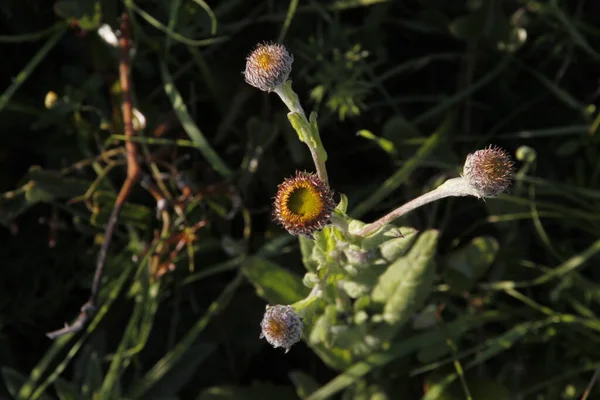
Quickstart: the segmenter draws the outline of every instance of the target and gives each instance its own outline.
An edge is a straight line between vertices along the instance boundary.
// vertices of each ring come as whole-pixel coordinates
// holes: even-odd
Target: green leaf
[[[7,389],[10,394],[15,398],[17,398],[19,391],[20,387],[26,382],[27,378],[15,370],[9,367],[3,367],[1,370],[4,381]]]
[[[385,241],[379,247],[383,259],[390,263],[394,262],[400,257],[404,256],[409,250],[418,236],[418,231],[415,229],[407,227],[401,227],[400,231],[403,237],[396,238]]]
[[[315,245],[315,241],[304,236],[299,236],[298,238],[302,257],[302,261],[307,270],[311,272],[316,272],[318,267],[317,261],[313,259],[313,252]]]
[[[465,400],[465,395],[464,389],[457,378],[456,373],[446,375],[440,372],[432,372],[425,380],[428,389],[427,393],[423,400]],[[469,390],[472,399],[477,400],[509,400],[511,397],[507,388],[494,380],[479,376],[466,376],[465,383]]]
[[[79,392],[74,384],[66,381],[58,376],[54,383],[54,387],[57,394],[59,400],[77,400],[82,399]]]
[[[76,20],[78,24],[82,29],[89,30],[94,30],[98,28],[102,21],[102,11],[100,2],[93,0],[60,0],[55,3],[54,10],[56,14],[63,18],[71,20]]]
[[[420,235],[415,244],[407,255],[392,263],[380,277],[372,293],[372,300],[384,304],[383,317],[389,324],[400,326],[413,316],[412,315],[422,307],[427,297],[431,292],[434,278],[434,265],[433,260],[439,231],[429,230]]]
[[[295,370],[289,373],[289,377],[292,382],[296,388],[296,392],[299,397],[303,399],[318,389],[320,385],[313,377],[300,370]]]
[[[125,202],[122,207],[119,216],[119,222],[123,224],[130,224],[137,227],[146,228],[154,215],[153,211],[148,207],[139,204],[135,204],[130,202]],[[108,222],[116,201],[116,194],[107,192],[95,192],[92,199],[93,205],[93,211],[91,221],[95,226],[103,226]]]
[[[484,276],[495,259],[499,248],[498,242],[493,237],[476,237],[469,244],[449,255],[444,263],[445,267],[443,275],[445,281],[453,291],[458,293],[470,290],[477,281]]]
[[[194,144],[213,168],[217,172],[223,177],[227,177],[231,176],[232,172],[212,147],[209,142],[194,121],[189,112],[181,95],[175,85],[172,77],[165,62],[160,62],[159,66],[164,84],[164,90],[173,107],[173,110],[177,116],[183,128]]]
[[[500,1],[496,0],[483,1],[481,6],[470,14],[456,19],[449,27],[450,32],[460,39],[471,41],[486,39],[494,43],[503,42],[507,42],[509,39],[511,28],[509,21],[502,8]]]
[[[200,343],[191,347],[173,367],[159,380],[152,387],[151,392],[153,398],[169,398],[174,397],[181,389],[192,377],[200,364],[206,360],[208,356],[212,354],[216,348],[216,345],[212,343]]]
[[[103,382],[103,372],[99,357],[97,351],[91,350],[87,359],[84,365],[84,381],[82,387],[82,391],[83,397],[88,398],[93,398],[95,393],[97,394]]]
[[[1,371],[7,389],[10,394],[14,399],[18,398],[20,388],[26,383],[27,379],[26,377],[15,370],[9,367],[2,367]],[[50,400],[49,396],[43,395],[39,398],[42,400]]]
[[[452,126],[455,117],[453,113],[449,113],[442,123],[439,126],[421,146],[411,158],[407,160],[404,164],[377,189],[370,194],[368,198],[364,200],[350,213],[353,217],[358,218],[366,213],[392,193],[406,181],[412,172],[418,168],[435,150],[443,141],[443,138]],[[424,114],[419,117],[424,120],[428,119],[434,112],[437,113],[439,109],[435,108]]]
[[[381,149],[390,155],[395,155],[396,151],[394,143],[387,139],[378,137],[370,131],[363,129],[357,132],[357,136],[360,136],[373,142],[378,145]]]
[[[268,383],[258,383],[254,382],[251,387],[242,387],[226,386],[214,387],[204,390],[197,398],[197,400],[275,400],[288,399],[292,400],[298,398],[291,387],[279,386]]]
[[[331,342],[332,336],[332,328],[336,323],[337,310],[335,305],[329,305],[315,323],[309,335],[308,344],[319,356],[321,360],[331,367],[338,370],[342,370],[348,367],[352,361],[352,355],[349,349],[343,348],[337,348],[333,347]]]
[[[265,299],[272,304],[279,304],[286,305],[294,303],[304,298],[308,295],[309,289],[304,286],[301,279],[273,262],[257,257],[250,257],[242,266],[242,272],[254,286],[259,296]]]
[[[375,369],[380,368],[389,363],[399,358],[413,353],[423,348],[445,339],[446,331],[460,331],[465,332],[486,323],[500,319],[498,312],[488,312],[475,316],[469,315],[460,317],[454,321],[445,325],[443,333],[440,329],[428,331],[408,338],[393,344],[390,348],[380,353],[373,354],[369,356],[364,360],[357,363],[348,368],[342,373],[315,392],[308,397],[308,400],[323,400],[328,399],[336,393],[346,388],[356,382],[361,378]]]
[[[67,199],[83,195],[94,182],[62,176],[58,171],[45,170],[38,166],[34,166],[29,169],[27,176],[29,180],[21,187],[15,190],[9,195],[0,196],[0,223],[6,224],[13,219],[29,208],[40,202],[49,202],[58,199]],[[100,183],[99,188],[110,189],[105,183]]]
[[[341,193],[340,194],[340,201],[336,207],[335,210],[343,214],[344,214],[347,212],[348,202],[348,198],[345,194]]]

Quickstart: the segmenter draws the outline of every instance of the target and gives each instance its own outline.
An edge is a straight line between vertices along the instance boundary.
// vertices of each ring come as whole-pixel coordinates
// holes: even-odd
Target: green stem
[[[282,100],[289,110],[288,118],[292,126],[297,133],[301,141],[305,143],[309,148],[319,178],[326,184],[328,184],[328,177],[325,163],[327,159],[327,154],[322,144],[316,119],[316,114],[312,112],[308,119],[300,103],[298,95],[293,91],[290,80],[285,83],[277,87],[273,90]]]

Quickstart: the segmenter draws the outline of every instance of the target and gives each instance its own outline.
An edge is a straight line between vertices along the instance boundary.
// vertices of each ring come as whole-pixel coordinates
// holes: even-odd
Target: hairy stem
[[[448,180],[437,188],[418,197],[406,203],[372,223],[367,225],[355,234],[364,237],[373,233],[402,216],[424,205],[443,198],[450,197],[467,196],[469,195],[478,196],[477,192],[470,186],[464,178],[460,177]]]
[[[293,127],[296,131],[301,141],[305,143],[309,148],[319,179],[328,185],[328,177],[325,163],[327,158],[327,154],[322,144],[316,121],[309,121],[299,101],[298,97],[291,87],[291,80],[275,88],[274,91],[281,99],[290,111],[288,117]]]

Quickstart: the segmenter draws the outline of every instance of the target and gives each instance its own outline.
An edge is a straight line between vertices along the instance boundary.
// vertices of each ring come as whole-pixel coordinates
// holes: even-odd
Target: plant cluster
[[[253,0],[58,0],[46,2],[8,0],[0,3],[3,86],[0,95],[0,368],[0,397],[24,400],[102,399],[391,400],[589,400],[599,397],[600,275],[595,267],[600,261],[600,122],[598,81],[600,5],[597,1],[477,0],[450,1],[333,0],[280,2]]]
[[[261,325],[263,337],[275,347],[284,347],[287,353],[293,344],[300,340],[303,319],[308,328],[305,334],[309,344],[330,367],[343,370],[373,353],[389,347],[403,327],[422,309],[433,288],[435,273],[434,259],[438,234],[437,230],[429,230],[420,234],[412,228],[397,228],[390,223],[415,209],[436,200],[453,196],[473,196],[484,199],[497,196],[507,190],[514,177],[513,162],[504,150],[493,146],[467,155],[462,176],[445,181],[438,187],[401,206],[374,222],[367,224],[346,215],[347,201],[344,195],[336,208],[327,178],[326,163],[327,153],[320,138],[316,112],[307,118],[289,79],[293,58],[282,44],[260,44],[248,57],[244,74],[247,83],[263,91],[276,93],[289,108],[288,118],[301,141],[308,145],[318,174],[300,172],[280,184],[273,205],[275,219],[292,235],[301,235],[303,260],[307,271],[302,282],[311,290],[308,296],[292,305],[268,306]],[[299,314],[292,318],[292,310]]]

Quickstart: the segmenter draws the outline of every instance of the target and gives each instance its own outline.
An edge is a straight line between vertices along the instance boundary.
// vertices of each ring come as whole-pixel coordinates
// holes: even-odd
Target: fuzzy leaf
[[[312,272],[316,272],[318,265],[317,261],[313,257],[313,250],[315,246],[315,241],[304,236],[299,236],[298,238],[302,257],[302,261],[307,270]]]
[[[388,323],[399,326],[406,322],[411,316],[423,306],[425,300],[431,291],[434,278],[434,267],[433,258],[439,232],[434,230],[423,232],[407,255],[392,263],[379,279],[377,284],[373,290],[372,297],[374,301],[384,304],[383,317]]]
[[[243,264],[242,269],[244,274],[256,289],[258,295],[272,304],[279,304],[286,305],[294,303],[304,298],[308,295],[309,289],[304,286],[301,279],[295,275],[276,264],[267,260],[257,257],[251,257]]]
[[[398,258],[405,255],[409,250],[411,246],[417,238],[418,234],[417,230],[412,228],[402,227],[400,230],[403,236],[398,238],[391,239],[386,241],[379,246],[382,256],[387,262],[392,263]]]

